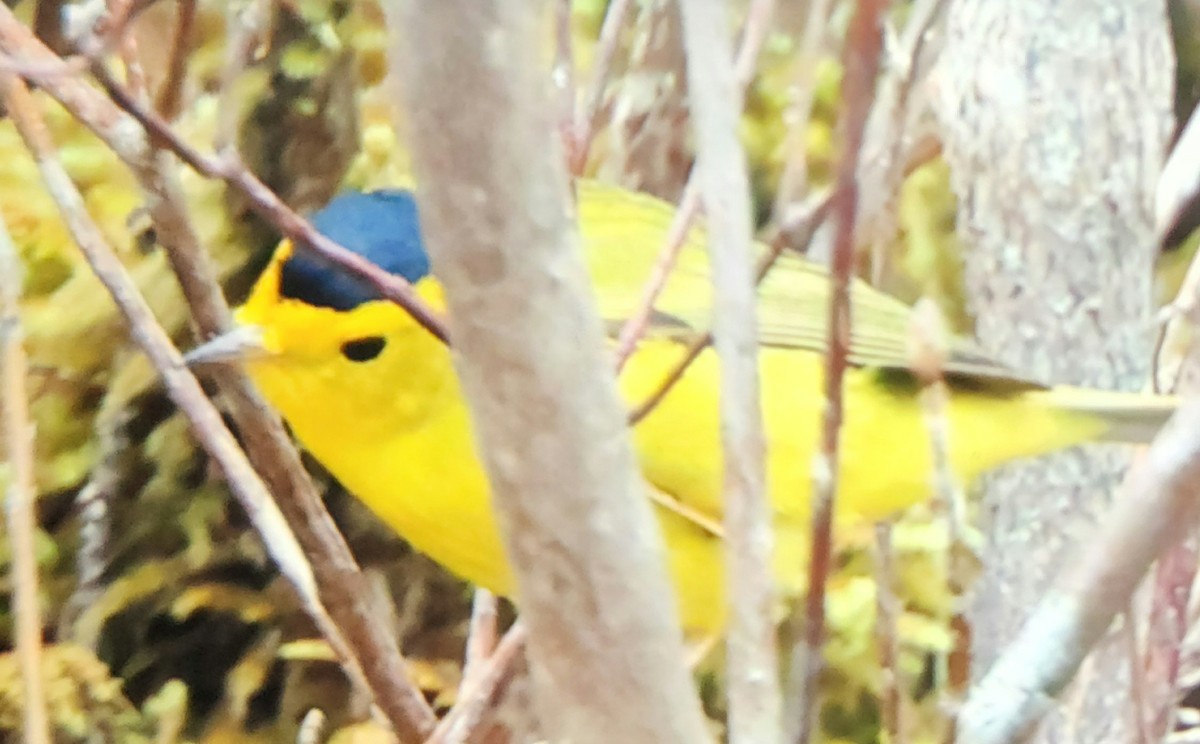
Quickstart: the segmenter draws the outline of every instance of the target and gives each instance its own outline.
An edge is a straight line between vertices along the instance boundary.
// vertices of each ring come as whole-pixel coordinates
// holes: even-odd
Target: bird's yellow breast
[[[506,596],[515,591],[490,502],[488,482],[475,450],[470,420],[446,349],[431,339],[416,356],[407,348],[405,384],[392,374],[349,375],[344,364],[326,369],[266,363],[253,368],[256,379],[288,420],[300,441],[353,493],[414,546],[461,577]],[[870,370],[852,369],[848,374],[840,472],[838,519],[877,519],[928,497],[933,470],[928,431],[912,390],[892,389]],[[760,355],[768,461],[767,486],[774,515],[777,579],[786,593],[802,590],[813,463],[821,425],[823,358],[816,353],[765,347]],[[643,473],[649,485],[714,525],[721,522],[722,466],[718,404],[718,360],[712,350],[702,353],[667,397],[632,430]],[[1005,459],[1049,449],[1045,436],[999,437],[993,429],[1013,426],[1015,416],[1046,433],[1063,429],[1038,406],[1023,407],[1020,400],[967,395],[953,399],[948,422],[954,431],[952,457],[957,475],[967,479]],[[722,546],[718,534],[674,511],[658,507],[684,624],[691,631],[717,630],[724,618]],[[621,389],[632,408],[653,391],[685,351],[682,343],[653,339],[642,343],[621,376]],[[1061,434],[1072,442],[1085,437],[1074,429]],[[1000,439],[1013,443],[1002,452],[995,445]],[[391,410],[380,410],[380,400],[390,400]]]

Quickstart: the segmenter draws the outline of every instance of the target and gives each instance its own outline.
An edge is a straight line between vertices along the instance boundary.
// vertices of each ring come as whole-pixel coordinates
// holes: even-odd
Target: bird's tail
[[[1060,410],[1096,420],[1105,427],[1095,439],[1101,441],[1137,444],[1145,444],[1151,441],[1179,406],[1181,401],[1177,396],[1146,393],[1107,391],[1078,387],[1061,386],[1050,389],[1041,394],[1047,396],[1051,405]]]

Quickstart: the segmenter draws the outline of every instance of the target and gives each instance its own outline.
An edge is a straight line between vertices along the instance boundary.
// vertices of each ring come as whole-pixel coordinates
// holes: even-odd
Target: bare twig
[[[607,83],[622,27],[632,4],[631,0],[613,0],[609,4],[602,24],[589,87],[589,95],[585,102],[581,101],[576,111],[572,152],[571,171],[576,174],[581,174],[585,166],[607,88]]]
[[[203,175],[223,180],[244,194],[250,207],[276,227],[287,237],[371,283],[381,296],[403,307],[421,326],[443,341],[448,340],[443,321],[418,297],[410,283],[401,276],[384,271],[366,259],[340,246],[314,229],[309,222],[289,208],[280,198],[241,163],[235,152],[226,149],[219,158],[206,156],[179,137],[158,114],[132,97],[100,67],[92,70],[116,104],[135,118],[160,145],[166,147]]]
[[[1146,635],[1144,656],[1130,673],[1142,675],[1154,691],[1146,695],[1149,708],[1149,741],[1157,741],[1171,731],[1180,697],[1176,692],[1181,682],[1181,657],[1187,635],[1196,618],[1189,618],[1188,607],[1194,600],[1198,554],[1194,535],[1164,553],[1156,563]]]
[[[196,0],[180,0],[176,4],[176,18],[166,72],[157,92],[155,108],[162,117],[169,121],[174,120],[180,112],[188,62],[192,48],[197,5]]]
[[[794,211],[771,239],[768,250],[757,266],[756,282],[761,283],[781,253],[789,246],[807,246],[811,241],[817,229],[825,221],[831,202],[831,192],[827,190],[816,195],[802,208]],[[712,334],[707,332],[693,340],[680,360],[664,377],[659,386],[629,413],[630,424],[635,424],[652,411],[684,374],[689,366],[712,343]]]
[[[1185,209],[1200,192],[1200,108],[1193,111],[1164,165],[1157,183],[1155,199],[1155,222],[1156,242],[1160,243],[1175,227]],[[1185,299],[1193,308],[1197,301],[1194,296]]]
[[[416,294],[410,284],[400,276],[385,271],[328,239],[292,210],[244,166],[233,152],[227,150],[219,156],[207,156],[181,138],[159,114],[131,95],[101,65],[93,65],[92,70],[113,101],[106,101],[80,79],[68,65],[39,43],[6,7],[0,5],[0,51],[22,61],[16,72],[34,81],[74,114],[116,151],[121,158],[135,167],[144,166],[151,153],[144,138],[134,131],[141,126],[157,146],[166,147],[203,176],[222,180],[245,195],[249,206],[291,240],[303,244],[323,257],[368,281],[383,297],[403,307],[424,327],[440,339],[447,340],[443,322]],[[131,121],[112,108],[113,102],[130,115]]]
[[[124,70],[126,87],[136,98],[145,101],[148,95],[146,79],[139,57],[137,38],[130,31],[128,23],[130,8],[130,0],[108,0],[109,18],[115,20],[114,27],[113,43],[118,49]]]
[[[76,587],[64,605],[59,622],[60,632],[66,637],[72,637],[71,629],[82,612],[93,603],[102,590],[104,573],[108,563],[108,551],[111,526],[110,504],[119,478],[118,465],[122,451],[129,445],[121,430],[123,410],[102,405],[95,425],[99,446],[98,458],[86,482],[76,497],[75,502],[80,517],[79,540],[76,562]]]
[[[477,671],[468,677],[464,671],[464,682],[455,705],[441,720],[431,736],[426,740],[426,744],[455,744],[470,740],[484,713],[497,701],[512,678],[517,666],[516,662],[524,651],[527,635],[524,625],[519,621],[513,625],[496,646],[493,652],[477,667]]]
[[[400,735],[417,739],[432,726],[433,717],[420,694],[407,682],[394,640],[370,624],[370,605],[360,591],[361,576],[310,484],[305,498],[303,472],[276,419],[274,428],[266,416],[239,418],[249,439],[262,448],[276,442],[292,454],[289,463],[277,449],[259,461],[270,466],[273,482],[285,484],[297,498],[284,500],[315,554],[322,557],[318,565],[321,590],[333,597],[339,623],[331,622],[317,593],[312,567],[297,543],[295,535],[194,378],[183,368],[181,359],[98,230],[83,209],[81,197],[53,155],[53,149],[32,101],[22,83],[8,82],[8,109],[43,171],[43,177],[78,245],[130,324],[132,335],[164,380],[169,395],[186,415],[208,453],[223,467],[230,484],[281,569],[297,589],[305,606],[346,664],[350,676],[361,684],[364,677],[370,681],[370,688]],[[354,637],[355,645],[348,645],[338,626]],[[206,275],[181,277],[184,283],[201,280]],[[202,262],[195,262],[198,271],[208,271]]]
[[[697,136],[698,173],[707,214],[714,297],[713,336],[720,363],[720,409],[724,475],[724,511],[731,623],[728,632],[729,740],[736,744],[779,741],[782,706],[775,635],[771,509],[765,489],[765,447],[757,363],[758,342],[751,211],[746,156],[738,137],[741,95],[738,90],[729,38],[728,5],[718,0],[688,0],[681,4],[693,126]],[[751,30],[765,25],[760,17],[757,26],[748,23],[746,37],[758,32]]]
[[[875,526],[875,558],[876,604],[877,613],[876,634],[882,678],[880,696],[882,727],[889,744],[904,744],[908,741],[904,718],[903,700],[900,684],[898,620],[901,612],[901,607],[896,592],[895,556],[892,540],[892,523],[884,522]]]
[[[622,326],[618,335],[615,352],[615,364],[618,372],[622,370],[644,333],[653,314],[655,303],[665,287],[694,222],[700,211],[701,202],[698,184],[689,177],[678,208],[673,215],[664,242],[651,273],[646,282],[638,308]]]
[[[575,151],[577,140],[575,135],[576,81],[572,27],[572,0],[555,0],[555,52],[551,75],[552,83],[558,94],[557,119],[559,132],[564,144],[568,163],[574,173],[574,163],[578,161],[586,162],[586,152],[580,157]]]
[[[222,157],[229,157],[235,154],[240,113],[237,96],[238,84],[242,74],[254,56],[256,50],[263,44],[273,9],[270,0],[252,0],[244,5],[231,3],[227,10],[226,24],[230,29],[226,43],[225,57],[217,98],[218,124],[213,143],[214,150]]]
[[[0,326],[1,365],[3,378],[0,399],[3,410],[3,438],[11,479],[5,501],[7,538],[11,553],[16,651],[23,690],[23,735],[27,744],[50,744],[51,740],[42,672],[42,624],[39,602],[37,566],[34,542],[37,525],[35,513],[36,487],[34,475],[34,428],[29,415],[29,400],[26,385],[28,365],[24,349],[19,305],[23,273],[18,253],[2,217],[0,217]]]
[[[442,281],[454,327],[457,368],[491,486],[503,540],[514,570],[522,618],[529,628],[529,658],[535,703],[548,738],[576,742],[701,742],[709,737],[684,659],[677,610],[663,563],[662,538],[636,468],[616,387],[605,365],[604,328],[586,293],[586,273],[568,216],[566,166],[553,147],[553,110],[537,53],[537,12],[524,0],[504,0],[482,6],[472,0],[448,0],[435,4],[398,0],[388,4],[397,49],[406,53],[402,67],[423,222],[435,271]]]
[[[807,150],[805,143],[815,97],[817,63],[821,54],[828,19],[834,0],[810,0],[795,66],[798,77],[793,88],[792,100],[785,113],[788,129],[785,139],[787,157],[776,192],[773,213],[774,220],[780,220],[786,208],[807,189]]]
[[[913,92],[923,70],[920,63],[930,31],[946,5],[946,0],[918,0],[911,5],[903,32],[886,64],[868,126],[859,176],[863,196],[857,219],[862,243],[869,241],[872,247],[872,282],[880,285],[889,275],[890,254],[888,250],[895,232],[894,206],[902,181],[915,167],[914,160],[927,160],[930,156],[920,148],[927,144],[913,133],[914,115],[929,110],[928,101],[923,109],[912,109]]]
[[[1133,722],[1132,729],[1137,738],[1136,744],[1150,744],[1161,739],[1151,735],[1147,718],[1149,707],[1146,670],[1142,663],[1141,644],[1138,632],[1138,620],[1134,605],[1134,601],[1131,597],[1125,606],[1122,633],[1126,646],[1126,654],[1129,665],[1130,683],[1129,712]],[[1174,691],[1168,686],[1168,695],[1174,698]]]
[[[644,289],[637,311],[633,313],[620,330],[615,351],[616,367],[619,372],[635,349],[653,314],[655,303],[665,287],[690,230],[701,212],[700,191],[694,169],[688,179],[678,208],[674,214],[658,258]],[[737,99],[739,111],[746,89],[752,80],[755,67],[776,0],[755,0],[750,9],[734,64],[739,93]],[[688,356],[680,375],[695,357],[694,353]],[[658,396],[642,415],[658,403]]]
[[[843,413],[843,380],[847,366],[851,328],[849,285],[853,270],[858,197],[857,174],[866,121],[871,109],[882,44],[881,26],[888,0],[863,0],[858,3],[850,24],[844,55],[845,78],[839,124],[842,137],[842,147],[831,210],[835,219],[835,244],[832,264],[828,338],[825,372],[825,410],[820,449],[814,469],[811,552],[805,615],[804,652],[793,654],[792,685],[799,685],[800,708],[795,741],[808,744],[816,728],[819,674],[823,665],[822,652],[825,636],[825,589],[831,566],[833,517],[839,470],[839,434]]]
[[[1069,571],[1048,591],[998,660],[971,692],[958,717],[958,740],[982,744],[1012,742],[1036,723],[1070,681],[1088,653],[1105,634],[1115,616],[1124,610],[1152,562],[1166,549],[1175,544],[1200,519],[1200,500],[1196,491],[1200,478],[1200,405],[1189,403],[1180,408],[1146,453],[1129,471],[1118,500],[1094,539],[1084,541],[1083,556],[1063,562]]]
[[[498,601],[495,595],[485,589],[477,588],[474,594],[465,651],[460,690],[460,697],[477,670],[494,652],[497,641],[497,623]]]
[[[922,385],[920,400],[926,427],[929,433],[933,468],[933,486],[948,526],[948,574],[951,592],[959,594],[965,590],[973,573],[967,559],[974,554],[968,542],[968,526],[965,497],[952,469],[950,455],[949,391],[942,373],[948,353],[948,334],[944,320],[936,303],[926,297],[921,299],[914,308],[909,331],[909,364]]]
[[[758,59],[770,29],[777,0],[752,0],[747,10],[736,57],[733,62],[735,79],[740,92],[737,98],[740,110],[743,96],[753,81],[756,72]]]

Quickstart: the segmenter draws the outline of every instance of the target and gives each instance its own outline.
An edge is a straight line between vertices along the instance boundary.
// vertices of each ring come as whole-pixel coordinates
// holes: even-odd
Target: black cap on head
[[[367,193],[349,192],[339,195],[310,218],[316,229],[324,235],[389,272],[415,283],[429,274],[430,264],[423,245],[414,195],[408,190],[385,190]],[[381,299],[380,294],[368,281],[350,273],[301,244],[281,267],[280,296],[301,301],[311,305],[343,311],[350,310],[366,302]]]

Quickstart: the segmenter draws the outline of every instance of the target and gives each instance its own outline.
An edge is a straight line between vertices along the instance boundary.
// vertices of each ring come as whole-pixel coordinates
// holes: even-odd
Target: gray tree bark
[[[969,248],[966,277],[981,344],[1007,362],[1046,381],[1134,389],[1144,384],[1150,360],[1154,187],[1171,130],[1174,63],[1163,0],[956,1],[949,10],[945,48],[936,80],[945,151],[960,202],[959,229]],[[1064,550],[1095,521],[1127,459],[1122,451],[1093,449],[1069,452],[1011,468],[988,479],[983,490],[983,518],[987,535],[984,572],[971,601],[973,676],[981,675],[1013,636],[1056,572]],[[1129,741],[1128,656],[1108,643],[1077,682],[1081,694],[1069,693],[1041,731],[1045,741]]]
[[[445,287],[455,359],[516,581],[522,620],[529,628],[528,652],[536,711],[549,741],[577,744],[703,742],[711,740],[684,659],[682,636],[666,569],[664,545],[636,464],[604,337],[569,210],[566,163],[553,131],[548,79],[540,62],[538,24],[549,3],[395,0],[388,5],[403,68],[422,221],[435,271]]]

